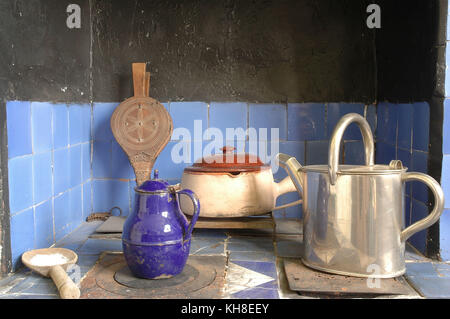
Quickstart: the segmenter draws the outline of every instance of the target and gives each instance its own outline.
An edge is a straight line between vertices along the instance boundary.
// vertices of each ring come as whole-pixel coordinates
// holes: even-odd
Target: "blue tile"
[[[190,251],[190,255],[224,255],[224,240],[219,238],[201,238],[197,237],[192,240]]]
[[[419,263],[414,262],[410,263],[406,263],[406,275],[409,277],[413,276],[416,277],[420,276],[421,277],[433,277],[437,275],[436,270],[431,262],[421,262]]]
[[[223,154],[223,146],[231,147],[235,147],[231,152],[238,153],[243,153],[248,152],[248,141],[243,140],[239,139],[221,141],[212,139],[214,140],[209,141],[207,140],[203,141],[202,145],[203,149],[203,157],[212,155],[217,154]],[[258,154],[257,150],[255,155]],[[194,146],[195,148],[195,143]]]
[[[297,191],[289,193],[287,193],[282,195],[278,197],[276,202],[276,206],[279,206],[287,204],[296,201],[300,199],[300,197]],[[284,209],[284,213],[283,217],[286,218],[293,218],[300,219],[302,216],[302,207],[301,205],[297,205],[295,206],[289,207]]]
[[[224,138],[226,138],[226,128],[232,128],[233,130],[237,128],[241,128],[245,131],[247,128],[247,103],[225,103],[211,102],[209,110],[209,128],[216,128],[220,129]]]
[[[104,251],[122,251],[122,241],[120,240],[110,240],[92,239],[88,239],[84,245],[79,249],[79,253],[82,254],[98,254]]]
[[[273,252],[274,248],[273,246],[273,242],[272,238],[264,238],[232,237],[228,242],[227,249],[230,251],[250,251],[255,252],[253,251]]]
[[[129,184],[129,190],[130,212],[132,212],[135,207],[136,200],[137,194],[135,191],[135,187],[137,186],[136,181],[130,181]],[[125,216],[127,216],[127,214],[122,214]],[[173,184],[172,182],[171,184]]]
[[[200,140],[202,139],[203,131],[208,128],[208,104],[201,102],[170,102],[170,114],[173,120],[174,130],[178,128],[184,128],[188,130],[191,136],[191,140],[197,139]],[[194,121],[200,121],[198,125],[198,133],[194,132]]]
[[[327,107],[327,123],[328,137],[331,137],[336,125],[341,118],[345,115],[349,113],[357,113],[364,116],[364,104],[334,103],[330,103]],[[346,140],[361,140],[362,138],[359,128],[354,122],[347,127],[345,131],[343,139]]]
[[[227,237],[227,235],[224,230],[220,229],[211,229],[199,228],[195,228],[192,234],[193,238],[213,238],[225,240]]]
[[[120,103],[94,103],[93,108],[93,138],[97,140],[104,140],[109,141],[114,139],[111,129],[110,124],[110,119],[115,109]]]
[[[397,159],[401,161],[403,166],[408,168],[408,170],[409,172],[412,168],[412,155],[411,151],[404,150],[399,148],[398,150],[397,148]]]
[[[33,170],[34,174],[33,183],[34,204],[39,203],[50,198],[53,195],[52,190],[52,185],[53,181],[52,174],[52,153],[50,152],[43,153],[37,154],[33,156]]]
[[[83,219],[86,219],[92,212],[92,199],[91,192],[92,188],[92,183],[93,182],[89,181],[84,184],[83,185]]]
[[[450,99],[445,99],[444,104],[444,111],[443,130],[443,154],[450,154]]]
[[[263,252],[259,251],[253,252],[244,252],[234,251],[229,253],[229,260],[233,262],[238,260],[249,261],[270,262],[275,262],[276,258],[276,257],[273,252]]]
[[[249,288],[240,291],[236,293],[232,294],[233,298],[244,299],[279,299],[278,290],[276,289],[252,288]]]
[[[411,166],[410,172],[416,172],[427,173],[428,154],[423,152],[417,151],[413,151],[411,159]],[[428,187],[424,183],[416,181],[412,181],[414,182],[410,182],[412,189],[412,197],[425,203],[427,203],[428,199]]]
[[[93,203],[93,212],[104,212],[109,211],[112,207],[117,206],[121,208],[124,215],[128,215],[129,213],[130,200],[129,195],[129,183],[127,182],[115,180],[93,180],[93,198],[95,199]]]
[[[81,145],[81,169],[82,181],[84,182],[90,178],[91,178],[91,143],[89,142]]]
[[[64,149],[54,150],[54,170],[53,175],[54,195],[58,194],[67,190],[70,186],[70,164],[69,149]]]
[[[69,137],[70,145],[73,145],[78,144],[82,142],[83,130],[83,125],[84,127],[83,120],[83,107],[82,105],[74,104],[70,104],[69,107]]]
[[[32,156],[17,157],[10,159],[8,163],[9,197],[11,214],[15,213],[32,206],[33,202],[33,191]]]
[[[16,215],[11,216],[11,223],[10,227],[11,235],[11,244],[12,262],[14,270],[21,264],[20,259],[23,253],[34,248],[34,217],[33,210],[34,209],[30,208]]]
[[[286,105],[280,104],[249,104],[249,128],[253,127],[253,128],[257,129],[258,135],[259,140],[286,140],[287,136],[287,109]],[[276,131],[278,131],[278,139],[276,136]],[[274,131],[272,135],[272,129],[276,130]]]
[[[115,140],[112,141],[111,154],[111,171],[110,178],[118,178],[127,179],[134,178],[134,171],[127,156],[119,144]]]
[[[297,237],[292,237],[285,239],[280,240],[278,239],[276,245],[277,243],[277,256],[281,257],[300,258],[303,256],[303,246],[302,237],[300,236],[295,236]]]
[[[53,134],[53,149],[63,148],[67,147],[69,143],[69,123],[68,106],[65,104],[55,104],[52,106]]]
[[[434,262],[433,265],[439,277],[448,278],[446,279],[450,278],[450,264],[439,262]]]
[[[76,186],[81,184],[82,180],[82,172],[81,165],[82,167],[81,154],[81,145],[79,144],[80,145],[71,146],[69,149],[69,173],[70,177],[69,178],[69,182],[70,188],[72,188]]]
[[[265,275],[270,277],[277,278],[277,275],[275,263],[270,262],[266,262],[244,261],[234,261],[234,263],[240,266],[251,270]]]
[[[398,116],[397,112],[398,110],[397,106],[394,104],[384,102],[378,104],[377,109],[377,126],[376,133],[377,141],[382,141],[392,145],[396,145],[397,120]]]
[[[8,101],[6,105],[7,115],[8,152],[8,157],[11,158],[32,153],[31,123],[31,102],[13,101]]]
[[[407,150],[411,150],[412,130],[413,110],[413,106],[410,104],[398,104],[398,124],[397,147],[403,148]]]
[[[47,297],[55,296],[59,296],[58,289],[50,278],[45,278],[36,274],[32,273],[32,275],[28,277],[17,285],[12,288],[8,293],[17,293],[21,298],[26,299],[30,298],[31,299],[41,299],[41,296],[49,296]],[[31,297],[34,293],[34,298]]]
[[[344,158],[343,163],[350,165],[364,165],[366,161],[365,158],[365,153],[364,146],[362,141],[347,141],[345,142],[344,143]]]
[[[413,106],[414,113],[413,114],[413,149],[415,150],[428,151],[429,139],[429,126],[430,116],[429,105],[425,101],[420,103],[414,103]]]
[[[328,156],[329,142],[327,141],[307,141],[306,144],[306,165],[323,164],[328,164]]]
[[[450,97],[450,72],[446,71],[448,72],[445,72],[445,97]],[[446,50],[450,50],[450,47],[448,46],[446,46]],[[449,54],[446,54],[447,57],[450,56]]]
[[[305,142],[285,141],[287,142],[279,142],[279,152],[284,153],[291,156],[294,156],[301,165],[305,165]],[[272,166],[272,170],[274,174],[274,178],[277,180],[280,180],[287,176],[286,171],[282,168],[277,166],[276,161],[272,161],[273,165]],[[275,156],[274,152],[270,152]]]
[[[442,168],[441,180],[441,184],[444,194],[445,200],[444,207],[446,208],[450,208],[450,155],[443,155]]]
[[[288,141],[284,142],[280,142],[279,145],[279,152],[294,156],[301,165],[305,165],[305,143],[303,142],[295,142]]]
[[[397,159],[401,161],[403,165],[403,166],[408,168],[408,171],[411,171],[412,167],[411,158],[412,156],[410,151],[408,151],[398,148],[397,151]],[[406,183],[405,189],[405,193],[409,195],[411,195],[411,183]]]
[[[93,178],[109,178],[111,174],[112,166],[112,141],[101,141],[95,140],[93,143],[93,155],[92,166]]]
[[[450,209],[445,209],[443,213],[440,218],[439,225],[440,230],[439,235],[440,233],[440,254],[443,261],[450,261]]]
[[[53,221],[52,204],[52,200],[49,200],[39,205],[34,207],[35,223],[35,248],[45,248],[50,247],[54,243],[53,232]]]
[[[404,218],[405,228],[411,225],[411,198],[408,196],[404,196]]]
[[[288,104],[288,115],[287,119],[288,125],[288,140],[293,141],[318,140],[322,140],[326,138],[325,125],[325,105],[318,103],[306,103],[302,104],[298,103]]]
[[[272,280],[274,281],[267,282],[263,284],[257,286],[254,288],[262,288],[269,289],[273,289],[277,290],[278,289],[278,285],[277,280]]]
[[[380,164],[389,164],[391,160],[397,159],[396,158],[396,150],[394,146],[386,143],[384,142],[377,142],[376,145],[375,163]]]
[[[87,104],[83,104],[82,107],[81,111],[82,123],[81,138],[81,142],[89,142],[91,139],[91,113],[92,115],[91,109],[91,105]]]
[[[55,236],[55,241],[58,241],[67,234],[69,233],[70,215],[70,210],[69,191],[68,191],[54,198],[54,214]]]
[[[442,260],[446,261],[450,261],[450,209],[445,209],[441,216],[441,217],[439,221],[439,228],[441,255]]]
[[[182,176],[184,168],[188,166],[192,165],[195,143],[187,141],[170,141],[167,145],[162,151],[158,157],[155,163],[154,168],[159,170],[159,177],[165,179],[170,179],[179,178]],[[199,157],[202,157],[202,154],[199,154]],[[201,142],[200,145],[204,145]]]
[[[428,209],[426,205],[416,200],[412,200],[412,211],[411,220],[412,224],[428,216]],[[425,254],[426,248],[427,228],[411,236],[408,240],[415,248],[423,254]]]
[[[366,112],[366,119],[368,122],[370,126],[372,133],[374,136],[375,137],[376,128],[377,124],[377,109],[375,105],[367,105]]]
[[[415,288],[417,290],[424,296],[428,298],[446,298],[446,299],[450,298],[450,278],[442,278],[437,276],[433,277],[423,277],[419,276],[415,277],[408,277],[409,281]]]
[[[48,103],[40,102],[32,102],[31,107],[32,127],[33,153],[45,152],[52,149],[52,105]]]
[[[83,204],[82,184],[69,191],[69,215],[70,213],[69,221],[72,227],[71,229],[73,229],[81,224],[83,215],[83,207],[82,202]]]

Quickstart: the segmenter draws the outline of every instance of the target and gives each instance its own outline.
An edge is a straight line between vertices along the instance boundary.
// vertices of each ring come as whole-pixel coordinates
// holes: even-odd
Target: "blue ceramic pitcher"
[[[124,224],[122,240],[124,255],[131,272],[137,277],[151,279],[169,278],[182,272],[189,255],[192,231],[200,213],[200,204],[197,197],[192,191],[185,189],[177,191],[165,181],[159,179],[156,170],[154,178],[135,188],[135,206],[132,212],[127,218]],[[194,204],[195,211],[190,223],[179,208],[179,196],[183,194],[189,196]]]

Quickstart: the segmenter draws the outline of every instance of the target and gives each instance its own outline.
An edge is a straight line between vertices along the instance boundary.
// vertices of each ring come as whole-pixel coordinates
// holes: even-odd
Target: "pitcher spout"
[[[301,198],[303,198],[303,194],[302,188],[303,190],[302,180],[301,176],[302,174],[301,170],[302,166],[296,159],[295,157],[286,154],[280,153],[275,156],[280,166],[284,168],[287,172],[293,184],[300,195]],[[283,180],[280,184],[284,182]]]

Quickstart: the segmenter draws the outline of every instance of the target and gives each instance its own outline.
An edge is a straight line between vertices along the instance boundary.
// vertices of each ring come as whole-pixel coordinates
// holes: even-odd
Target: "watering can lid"
[[[158,170],[154,170],[154,177],[152,180],[148,180],[146,181],[136,188],[137,191],[151,192],[158,191],[163,191],[167,190],[170,184],[166,181],[158,178]]]

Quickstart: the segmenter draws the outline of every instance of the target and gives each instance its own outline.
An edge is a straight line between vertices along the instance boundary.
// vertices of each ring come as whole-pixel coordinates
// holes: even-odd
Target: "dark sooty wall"
[[[435,89],[436,64],[439,18],[439,3],[445,2],[434,0],[427,1],[421,0],[384,0],[376,2],[381,6],[382,20],[382,27],[376,31],[377,87],[379,101],[401,102],[428,101],[431,97]]]
[[[0,16],[1,30],[0,48],[4,54],[1,65],[4,75],[1,79],[1,90],[10,98],[41,100],[87,101],[92,87],[94,101],[120,101],[131,95],[131,62],[148,61],[152,75],[151,95],[160,100],[208,100],[265,102],[282,101],[375,101],[375,71],[373,45],[373,32],[365,27],[366,1],[343,0],[239,1],[206,0],[176,1],[130,1],[116,0],[106,1],[2,0]],[[66,14],[65,8],[70,2],[79,4],[82,9],[82,29],[68,29],[65,24]],[[92,84],[89,65],[92,52]]]
[[[364,1],[321,0],[311,1],[232,1],[213,0],[193,1],[144,1],[129,2],[117,1],[94,1],[93,11],[94,63],[94,100],[120,100],[131,95],[130,61],[149,61],[152,74],[151,95],[161,100],[244,101],[267,102],[282,101],[373,101],[375,96],[374,87],[374,59],[372,45],[372,33],[365,26],[365,10]]]

